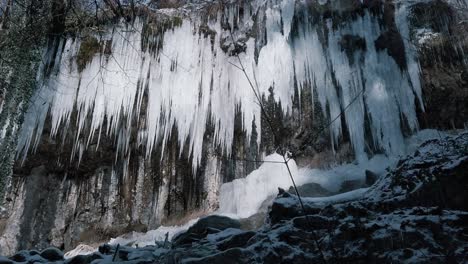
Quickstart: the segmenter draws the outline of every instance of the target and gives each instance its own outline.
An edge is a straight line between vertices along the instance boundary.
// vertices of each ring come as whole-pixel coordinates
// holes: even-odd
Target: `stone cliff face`
[[[419,36],[419,40],[415,42],[421,55],[420,60],[426,111],[420,115],[420,124],[424,127],[431,127],[445,129],[466,128],[467,120],[468,77],[466,64],[467,60],[466,52],[468,44],[467,30],[466,21],[468,14],[466,6],[450,8],[441,1],[416,4],[412,24],[423,29],[415,30],[415,37]]]
[[[7,187],[4,205],[8,213],[0,217],[0,254],[9,254],[21,248],[42,248],[52,245],[68,250],[80,243],[97,243],[129,231],[154,229],[161,224],[172,224],[216,210],[220,184],[245,176],[258,166],[263,154],[275,151],[292,150],[299,164],[319,166],[355,159],[365,159],[375,153],[397,154],[403,138],[418,129],[418,123],[425,127],[460,128],[465,125],[467,108],[466,77],[467,28],[460,8],[467,8],[463,3],[450,5],[443,1],[431,1],[414,5],[377,1],[311,1],[306,3],[291,1],[270,1],[262,7],[256,1],[235,3],[225,6],[218,3],[177,5],[179,9],[160,9],[148,11],[132,22],[120,22],[104,27],[104,34],[94,32],[59,40],[46,52],[47,62],[20,134],[17,161]],[[274,128],[272,132],[267,121],[260,113],[245,75],[238,68],[237,55],[256,85]],[[328,126],[341,112],[345,114]]]
[[[218,215],[212,215],[199,219],[189,228],[173,237],[171,241],[158,241],[154,244],[135,246],[139,241],[131,239],[117,245],[104,244],[84,255],[78,255],[66,260],[60,250],[51,248],[39,252],[34,250],[22,250],[8,259],[0,258],[3,262],[12,264],[36,261],[44,262],[85,264],[94,263],[193,263],[346,263],[459,263],[464,261],[467,241],[466,233],[468,214],[466,186],[467,182],[466,173],[468,166],[468,133],[449,135],[426,141],[417,147],[416,152],[399,160],[397,167],[387,171],[372,187],[332,196],[316,197],[318,193],[314,192],[313,197],[303,199],[305,211],[299,204],[296,196],[281,189],[269,208],[261,228],[249,231],[241,221]]]

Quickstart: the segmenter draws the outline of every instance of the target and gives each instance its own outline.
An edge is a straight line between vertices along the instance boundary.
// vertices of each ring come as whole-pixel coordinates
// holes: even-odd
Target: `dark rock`
[[[297,187],[298,189],[299,194],[303,197],[324,197],[333,195],[333,193],[324,188],[319,184],[315,183],[308,183]],[[287,192],[295,194],[295,189],[291,186]]]
[[[38,255],[41,253],[35,250],[31,250],[30,252],[29,250],[29,255],[34,256],[34,255]]]
[[[262,212],[255,214],[247,218],[241,219],[239,220],[241,224],[241,229],[244,230],[255,230],[261,227],[265,222],[266,217],[267,213],[265,212]]]
[[[153,254],[157,248],[158,247],[155,247],[151,248],[138,248],[138,250],[132,250],[127,257],[129,261],[139,260],[144,259],[152,259],[154,258],[154,254]]]
[[[112,247],[110,245],[106,244],[99,246],[98,251],[102,254],[103,254],[107,255],[111,253]]]
[[[374,184],[377,180],[379,176],[375,173],[369,170],[365,170],[365,184],[368,186],[370,186]]]
[[[289,195],[291,197],[280,197],[275,200],[272,205],[269,214],[269,219],[272,224],[278,223],[282,220],[286,220],[291,219],[298,216],[301,216],[305,213],[302,210],[296,197]],[[314,214],[320,212],[321,208],[313,207],[310,205],[305,204],[305,207],[307,214]]]
[[[466,83],[468,83],[468,70],[465,69],[461,74],[461,76],[462,80]],[[466,86],[464,87],[468,89],[468,86]]]
[[[392,57],[401,69],[406,69],[407,65],[406,58],[405,48],[403,40],[400,34],[397,30],[393,28],[381,34],[375,42],[375,46],[378,51],[386,50],[388,55]]]
[[[91,262],[97,259],[103,259],[104,257],[103,255],[98,252],[95,252],[95,253],[87,255],[87,258],[89,262]]]
[[[65,264],[89,264],[88,257],[83,255],[79,255],[65,261]]]
[[[354,53],[358,51],[366,51],[367,48],[365,39],[359,36],[347,34],[342,37],[342,38],[339,43],[341,50],[345,52],[351,65],[354,64]]]
[[[46,263],[55,262],[44,258],[39,255],[34,255],[28,258],[28,260],[29,263]]]
[[[119,248],[118,255],[119,259],[122,260],[126,261],[128,260],[129,250],[128,250],[121,248],[120,250]]]
[[[328,229],[335,226],[337,222],[326,217],[317,215],[309,215],[306,217],[307,216],[298,217],[293,219],[293,223],[294,227],[305,230],[326,229]]]
[[[245,232],[240,234],[234,235],[228,239],[224,240],[219,244],[218,243],[218,248],[222,251],[232,248],[241,247],[245,246],[250,238],[252,238],[256,233],[257,232],[250,231],[249,232]]]
[[[40,256],[48,260],[53,261],[57,261],[62,260],[64,259],[64,255],[63,252],[56,248],[51,248],[53,247],[43,250],[40,254]]]
[[[227,35],[221,39],[221,49],[230,56],[236,56],[246,51],[247,47],[246,43],[248,39],[244,37],[240,38],[236,41],[233,42],[232,39],[231,35]]]
[[[92,262],[97,259],[102,259],[104,258],[102,254],[97,252],[92,254],[86,255],[82,255],[76,256],[70,259],[65,260],[65,264],[88,264]]]
[[[11,257],[9,258],[12,260],[16,262],[25,262],[26,260],[30,255],[28,251],[24,250],[23,250],[21,251],[20,251]]]
[[[466,146],[468,139],[468,134],[466,133],[454,139],[446,139],[442,141],[436,140],[432,140],[422,144],[418,155],[414,155],[400,161],[395,170],[385,177],[390,180],[389,188],[400,188],[400,195],[406,194],[406,199],[402,201],[398,201],[399,206],[411,206],[438,207],[442,209],[450,209],[468,211],[468,192],[466,192],[466,188],[468,181],[466,174],[468,170],[468,160]],[[390,194],[388,202],[392,202],[392,197]]]
[[[173,239],[173,243],[177,245],[187,244],[204,238],[207,234],[214,233],[230,228],[234,228],[239,229],[241,225],[239,221],[223,216],[213,215],[201,219],[194,225],[185,232],[179,235]]]
[[[283,195],[285,192],[285,190],[279,187],[278,188],[278,195]]]
[[[351,203],[341,208],[345,211],[346,215],[350,215],[356,217],[365,217],[369,215],[369,212],[365,207],[358,204]]]
[[[281,197],[280,199],[274,201],[272,205],[271,209],[269,213],[269,219],[272,224],[278,223],[280,221],[284,219],[290,219],[292,218],[300,215],[300,209],[295,206],[291,206],[281,201]]]
[[[468,36],[468,24],[461,22],[466,15],[464,9],[453,8],[447,1],[422,1],[411,8],[410,25],[413,28],[427,28],[434,32],[438,33],[436,37],[426,40],[419,47],[419,59],[421,66],[422,90],[424,97],[424,103],[425,111],[419,111],[418,116],[419,121],[422,128],[452,129],[457,128],[466,128],[465,124],[468,119],[468,106],[466,103],[468,99],[467,83],[468,77],[466,70],[466,57],[465,52],[458,52],[468,50],[468,43],[465,37],[456,37],[458,36]],[[458,15],[457,10],[458,10],[465,15]]]
[[[0,256],[0,264],[13,264],[15,263],[11,260]]]
[[[344,181],[341,185],[341,187],[339,191],[339,193],[343,193],[358,189],[364,187],[363,184],[364,183],[360,180],[347,180],[349,181]]]
[[[404,249],[402,253],[403,253],[403,258],[407,259],[412,257],[414,255],[413,250],[407,248],[405,249]]]
[[[243,249],[237,248],[234,248],[227,250],[217,254],[212,255],[202,258],[195,260],[189,260],[184,262],[184,263],[197,264],[197,263],[202,264],[220,264],[218,263],[227,264],[250,263],[249,258],[252,254],[248,251],[244,251]]]
[[[426,2],[422,1],[422,2],[414,4],[411,8],[412,16],[409,17],[411,22],[413,26],[421,28],[431,28],[433,31],[443,33],[448,33],[455,20],[456,15],[454,11],[447,2],[443,1],[430,1]]]

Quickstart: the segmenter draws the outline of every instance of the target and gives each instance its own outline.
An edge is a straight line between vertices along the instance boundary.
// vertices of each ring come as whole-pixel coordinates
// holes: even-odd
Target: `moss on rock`
[[[182,17],[178,16],[171,16],[167,17],[148,17],[147,22],[143,24],[142,35],[142,50],[148,50],[154,52],[158,52],[162,47],[164,33],[175,28],[182,26],[183,22]]]
[[[78,70],[81,72],[85,68],[88,63],[90,63],[95,54],[100,53],[102,50],[103,46],[98,39],[92,36],[88,36],[84,38],[84,39],[81,43],[79,51],[77,55],[76,61],[78,66]]]

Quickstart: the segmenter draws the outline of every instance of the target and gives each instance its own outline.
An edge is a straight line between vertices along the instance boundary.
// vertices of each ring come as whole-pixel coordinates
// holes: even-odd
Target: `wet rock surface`
[[[323,261],[322,253],[328,263],[462,263],[466,253],[468,222],[468,197],[466,193],[468,164],[468,133],[443,139],[429,141],[420,146],[415,154],[401,160],[396,168],[381,178],[373,185],[359,196],[355,196],[356,191],[329,197],[315,198],[304,198],[305,212],[300,208],[296,196],[284,191],[276,198],[270,210],[266,224],[256,231],[242,231],[237,221],[222,216],[211,216],[201,220],[186,232],[160,247],[148,246],[141,248],[132,248],[124,246],[106,245],[101,246],[98,253],[86,256],[79,256],[66,260],[65,263],[106,263],[114,259],[118,263],[299,263],[319,263]],[[53,248],[40,253],[33,251],[22,251],[8,259],[4,258],[0,259],[1,263],[10,263],[33,259],[42,262],[57,260],[61,263],[60,254]],[[180,237],[193,237],[186,243],[180,243]],[[52,254],[43,254],[48,251]]]

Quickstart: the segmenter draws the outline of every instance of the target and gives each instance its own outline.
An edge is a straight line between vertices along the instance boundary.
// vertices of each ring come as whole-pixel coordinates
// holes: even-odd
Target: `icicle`
[[[146,156],[150,157],[160,142],[163,156],[173,128],[177,128],[180,155],[188,155],[192,160],[194,171],[200,165],[207,122],[214,125],[214,144],[222,149],[223,153],[230,155],[234,136],[234,118],[237,110],[241,112],[243,128],[249,137],[252,133],[252,122],[256,124],[260,144],[261,118],[255,96],[245,75],[239,68],[237,57],[229,57],[221,48],[224,39],[230,33],[222,28],[219,15],[218,21],[208,23],[209,28],[217,33],[213,40],[199,33],[199,21],[185,19],[181,25],[165,32],[161,49],[156,55],[142,49],[142,23],[137,21],[133,28],[123,23],[102,37],[111,43],[109,54],[95,54],[81,72],[74,60],[80,50],[80,40],[67,39],[63,51],[58,53],[55,67],[49,79],[44,80],[34,96],[23,126],[18,147],[18,155],[24,160],[31,146],[35,149],[40,139],[48,112],[52,121],[51,137],[66,137],[63,131],[74,125],[78,128],[73,133],[73,155],[81,155],[96,139],[99,147],[102,133],[116,140],[118,152],[116,156],[125,158],[130,151],[131,128],[139,123],[140,112],[146,110],[145,126],[137,133],[137,145],[146,149]],[[265,5],[265,21],[267,41],[258,54],[258,63],[255,62],[255,39],[246,37],[246,51],[238,54],[247,74],[261,94],[268,95],[269,88],[273,88],[276,101],[280,101],[285,113],[291,110],[295,80],[301,88],[308,83],[329,120],[336,118],[349,105],[344,115],[345,125],[358,160],[367,160],[364,121],[368,115],[374,144],[389,154],[398,153],[403,146],[403,137],[400,125],[403,116],[412,129],[417,129],[415,94],[421,105],[421,92],[417,59],[406,40],[408,71],[402,71],[390,56],[375,49],[374,41],[382,33],[378,20],[366,13],[332,29],[331,21],[324,21],[325,25],[314,25],[307,17],[293,29],[293,17],[297,12],[295,0],[270,0]],[[339,43],[345,35],[357,36],[365,41],[366,49],[354,51],[350,59]],[[401,5],[396,16],[398,28],[404,39],[408,39],[407,10]],[[338,147],[343,135],[342,123],[338,120],[331,125],[330,134],[334,147]],[[147,108],[142,110],[143,96],[147,92]],[[245,26],[253,24],[253,18],[245,18]],[[76,114],[76,124],[71,124],[71,116]],[[182,153],[184,146],[188,146],[188,153]],[[232,10],[229,20],[235,19]]]

